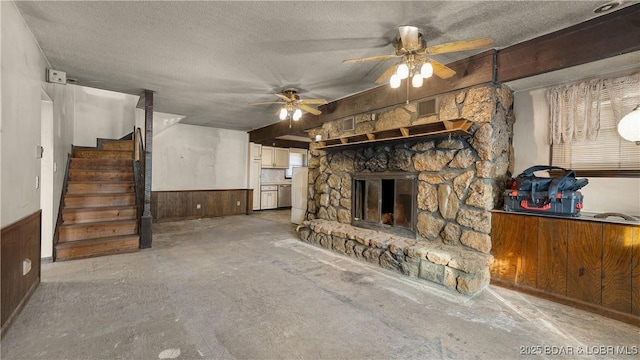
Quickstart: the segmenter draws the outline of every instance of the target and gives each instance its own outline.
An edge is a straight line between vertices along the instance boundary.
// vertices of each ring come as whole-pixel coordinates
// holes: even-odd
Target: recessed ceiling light
[[[600,6],[593,10],[594,13],[599,14],[607,12],[612,10],[616,8],[621,4],[620,1],[613,1],[604,4]]]

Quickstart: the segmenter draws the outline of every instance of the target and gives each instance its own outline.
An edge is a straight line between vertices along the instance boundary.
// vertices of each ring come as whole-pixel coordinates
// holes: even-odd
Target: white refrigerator
[[[305,219],[307,208],[307,201],[308,196],[307,192],[308,188],[308,167],[294,167],[292,170],[292,199],[291,218],[291,222],[295,224],[301,224]]]

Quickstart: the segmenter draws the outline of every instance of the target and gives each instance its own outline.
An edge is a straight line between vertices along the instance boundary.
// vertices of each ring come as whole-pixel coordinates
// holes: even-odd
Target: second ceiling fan
[[[300,99],[298,93],[298,89],[292,88],[286,88],[280,93],[273,94],[281,99],[281,101],[267,102],[254,103],[250,105],[262,105],[281,104],[282,106],[277,113],[280,119],[284,120],[289,117],[291,119],[295,121],[299,120],[302,115],[302,111],[305,111],[315,115],[321,114],[321,111],[307,105],[322,105],[327,103],[327,101],[323,99]]]
[[[484,37],[441,44],[428,47],[423,35],[416,26],[399,26],[400,38],[394,41],[395,54],[368,57],[344,60],[343,63],[358,63],[372,61],[380,61],[398,58],[402,60],[388,68],[375,82],[379,84],[389,81],[392,88],[400,87],[401,80],[411,78],[412,86],[417,87],[422,86],[423,80],[434,75],[444,79],[454,76],[456,72],[452,69],[431,58],[430,55],[449,53],[490,47],[493,41],[489,38]]]

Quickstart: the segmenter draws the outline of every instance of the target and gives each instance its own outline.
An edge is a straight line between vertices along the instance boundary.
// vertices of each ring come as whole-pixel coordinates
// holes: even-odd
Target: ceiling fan
[[[434,74],[443,79],[456,75],[454,70],[432,59],[429,55],[441,54],[475,49],[492,46],[492,39],[484,37],[431,46],[427,46],[424,36],[416,26],[399,26],[400,39],[396,38],[394,42],[395,54],[368,57],[344,60],[343,63],[358,63],[372,61],[378,61],[401,58],[401,60],[386,70],[375,82],[379,84],[389,81],[392,88],[400,87],[401,80],[411,78],[413,87],[421,87],[424,79],[430,77]]]
[[[302,111],[306,111],[312,114],[317,115],[321,114],[321,111],[307,105],[320,105],[327,104],[327,101],[323,99],[300,99],[298,93],[298,89],[292,88],[286,88],[280,93],[273,94],[281,99],[281,101],[267,102],[254,103],[250,105],[260,105],[281,104],[282,106],[278,111],[279,117],[282,121],[288,117],[294,121],[298,121],[302,115]]]

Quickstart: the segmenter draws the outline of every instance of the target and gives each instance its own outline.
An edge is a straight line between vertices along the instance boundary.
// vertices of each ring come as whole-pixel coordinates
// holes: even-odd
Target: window
[[[617,119],[620,115],[614,115],[614,106],[612,106],[611,92],[608,86],[609,82],[605,81],[599,100],[599,128],[597,138],[593,140],[584,139],[565,142],[553,143],[551,150],[551,164],[557,166],[573,169],[581,176],[604,177],[640,177],[640,146],[632,142],[622,139],[617,132]],[[625,92],[621,101],[627,101],[631,106],[640,96],[640,87],[628,87]]]

